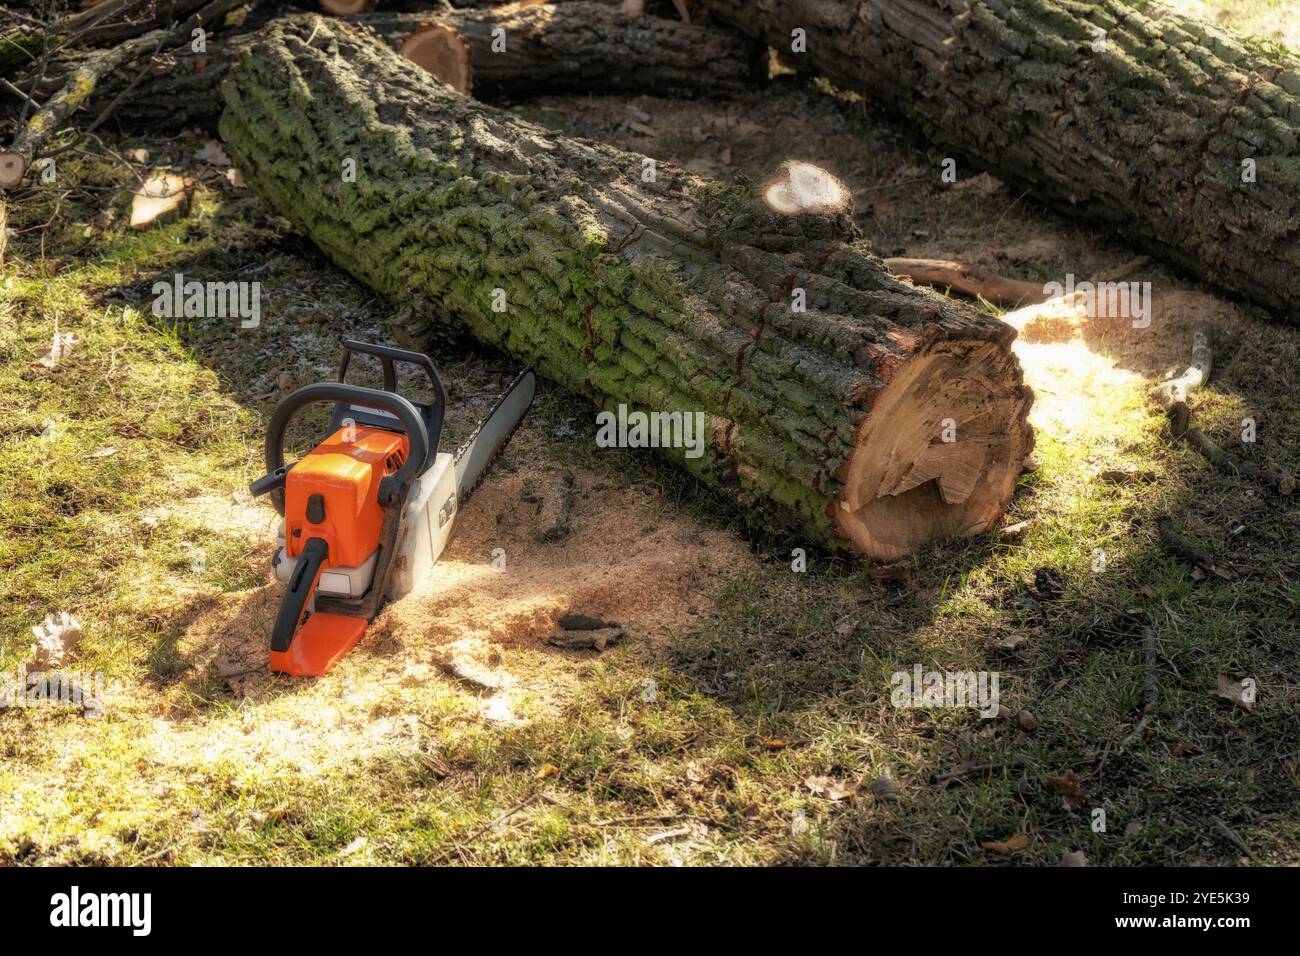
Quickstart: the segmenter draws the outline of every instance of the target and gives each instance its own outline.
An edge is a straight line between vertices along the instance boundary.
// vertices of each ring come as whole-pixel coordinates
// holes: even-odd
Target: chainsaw
[[[456,517],[496,455],[508,441],[530,405],[535,391],[534,374],[526,368],[515,376],[487,416],[454,454],[438,451],[447,399],[438,372],[426,354],[345,339],[337,381],[311,384],[292,392],[274,409],[265,440],[266,475],[249,486],[253,496],[267,495],[282,518],[272,567],[286,589],[271,635],[270,670],[294,675],[317,676],[327,673],[358,641],[384,603],[405,596],[423,580],[446,546]],[[287,426],[300,410],[315,403],[334,403],[326,438],[294,464],[284,464],[284,443]],[[397,363],[422,369],[432,386],[432,403],[412,401],[397,392]],[[345,380],[353,354],[375,355],[383,366],[382,390],[350,384]]]

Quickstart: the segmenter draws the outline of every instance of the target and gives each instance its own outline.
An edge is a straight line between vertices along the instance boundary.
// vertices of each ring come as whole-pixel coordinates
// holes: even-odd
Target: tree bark
[[[713,13],[777,48],[786,60],[860,92],[914,120],[938,141],[1051,206],[1112,228],[1143,249],[1297,322],[1300,312],[1300,60],[1279,48],[1237,38],[1150,0],[827,0],[705,0]],[[792,30],[805,31],[806,53],[792,52]],[[1253,160],[1255,182],[1243,182],[1243,161]]]
[[[614,92],[688,97],[735,95],[756,86],[760,78],[757,68],[764,49],[730,30],[651,17],[626,18],[619,8],[592,2],[568,2],[558,5],[465,9],[436,14],[375,12],[340,21],[372,28],[391,46],[451,84],[458,69],[455,50],[464,48],[473,94],[480,98],[519,98],[560,92]],[[213,125],[221,112],[219,85],[227,70],[253,42],[255,32],[209,37],[207,51],[201,55],[184,50],[155,58],[144,81],[115,111],[116,118],[129,127]],[[106,84],[96,101],[109,102],[134,77],[123,75]],[[434,23],[446,27],[424,48],[406,49]],[[493,29],[505,29],[505,52],[492,51]]]
[[[428,17],[454,30],[467,43],[472,63],[472,93],[480,99],[571,92],[631,93],[670,96],[733,96],[755,88],[765,48],[729,30],[655,17],[627,17],[618,7],[592,2],[568,2],[556,5],[508,6],[460,10]],[[379,27],[390,38],[394,32],[416,33],[421,15],[408,15],[395,24],[396,29]],[[504,29],[504,51],[493,50],[493,32]]]
[[[848,209],[783,216],[765,208],[755,185],[710,183],[668,164],[585,140],[571,140],[455,93],[372,39],[325,17],[274,21],[225,80],[221,135],[252,188],[355,277],[405,307],[404,327],[425,343],[441,330],[460,329],[535,366],[539,373],[609,411],[703,413],[707,443],[698,458],[679,447],[660,450],[706,483],[725,489],[770,530],[791,531],[790,546],[824,543],[889,560],[911,552],[935,536],[982,532],[1001,517],[1033,440],[1026,416],[1032,398],[1009,346],[1015,334],[1007,325],[892,278],[859,238]],[[348,160],[355,161],[355,182],[347,181]]]

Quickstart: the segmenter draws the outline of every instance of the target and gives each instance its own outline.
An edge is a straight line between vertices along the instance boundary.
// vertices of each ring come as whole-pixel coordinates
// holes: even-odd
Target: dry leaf
[[[542,780],[559,775],[559,770],[554,764],[546,763],[535,772],[534,777],[535,780]]]
[[[814,795],[833,802],[838,802],[855,796],[860,790],[860,783],[856,781],[845,781],[825,776],[810,776],[803,782]]]
[[[225,177],[233,188],[247,188],[247,183],[242,174],[237,168],[231,167],[225,171]]]
[[[1045,785],[1057,791],[1063,798],[1067,807],[1077,809],[1082,803],[1086,796],[1085,791],[1075,774],[1073,770],[1067,770],[1062,776],[1047,776],[1044,780]]]
[[[1212,696],[1231,702],[1247,712],[1252,712],[1255,704],[1255,682],[1249,678],[1242,682],[1235,682],[1224,675],[1217,675],[1217,688],[1210,692]]]
[[[50,370],[57,367],[61,361],[71,355],[79,341],[78,337],[75,333],[54,331],[50,348],[47,352],[32,363],[32,367],[40,366]]]
[[[36,640],[32,647],[33,656],[26,665],[27,672],[40,672],[59,668],[63,666],[82,636],[81,626],[73,615],[68,612],[47,615],[43,623],[32,628]]]
[[[229,166],[231,161],[221,145],[215,139],[206,141],[200,149],[195,152],[194,158],[213,166]]]
[[[1003,855],[1007,855],[1028,845],[1030,841],[1029,837],[1023,833],[1019,833],[1004,841],[987,841],[980,844],[982,849],[993,851]]]

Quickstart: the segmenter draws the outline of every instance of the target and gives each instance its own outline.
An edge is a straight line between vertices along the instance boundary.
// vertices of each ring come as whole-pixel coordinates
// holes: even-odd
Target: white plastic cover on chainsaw
[[[453,455],[439,452],[431,468],[413,483],[402,519],[395,559],[390,578],[389,597],[394,600],[407,594],[421,583],[440,556],[449,539],[458,507]]]
[[[378,548],[358,567],[331,567],[321,572],[317,588],[319,592],[342,596],[359,597],[365,593],[373,579],[378,553]],[[280,582],[288,583],[299,559],[286,556],[283,544],[283,524],[279,536],[280,545],[274,564],[275,575]]]
[[[432,467],[413,483],[402,518],[390,580],[389,598],[395,600],[410,592],[425,578],[449,539],[457,507],[453,455],[439,452]],[[362,565],[355,567],[331,567],[321,572],[317,590],[322,593],[351,597],[362,597],[371,586],[379,552],[377,548]],[[299,559],[286,556],[284,548],[284,526],[282,521],[279,533],[279,547],[273,567],[278,581],[288,583]]]

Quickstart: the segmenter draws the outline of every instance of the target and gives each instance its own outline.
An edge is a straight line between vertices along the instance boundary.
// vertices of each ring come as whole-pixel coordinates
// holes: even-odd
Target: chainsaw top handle
[[[283,487],[288,470],[284,461],[284,437],[288,424],[299,411],[310,404],[330,402],[352,405],[357,404],[391,413],[401,424],[410,444],[407,457],[397,471],[383,479],[380,488],[381,504],[387,505],[399,502],[413,479],[420,473],[430,450],[429,437],[424,418],[409,400],[396,393],[337,382],[322,382],[305,386],[288,395],[276,408],[270,420],[264,446],[265,460],[268,473],[250,486],[250,492],[255,496],[274,491],[272,498],[278,512],[284,513]]]
[[[429,357],[421,353],[352,339],[342,339],[344,351],[340,362],[337,381],[345,384],[353,353],[375,356],[381,361],[384,391],[398,392],[395,364],[400,363],[416,366],[425,372],[434,394],[434,402],[427,404],[409,398],[424,420],[429,437],[431,453],[425,467],[432,466],[433,453],[436,453],[446,406],[446,397],[441,378]],[[336,412],[334,424],[339,424],[350,412],[341,406]],[[354,410],[361,411],[361,415],[351,414],[358,423],[380,424],[367,418],[362,410]]]

